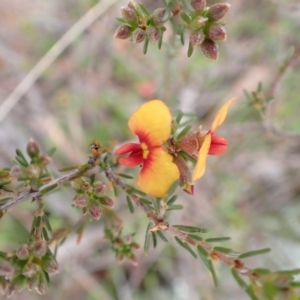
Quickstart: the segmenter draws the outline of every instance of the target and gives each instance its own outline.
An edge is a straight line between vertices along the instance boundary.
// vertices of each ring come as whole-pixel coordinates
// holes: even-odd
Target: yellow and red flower
[[[128,122],[128,125],[131,131],[138,136],[140,143],[126,143],[114,152],[118,155],[128,155],[119,158],[119,164],[129,167],[134,167],[138,165],[143,165],[137,179],[137,184],[141,190],[150,195],[161,198],[167,193],[170,187],[179,177],[179,171],[177,167],[173,162],[173,157],[164,150],[163,143],[167,141],[171,133],[171,127],[172,117],[168,107],[161,100],[153,100],[144,104],[133,113]]]
[[[227,115],[227,111],[234,100],[234,98],[224,104],[218,112],[212,124],[211,128],[205,135],[198,138],[198,142],[200,143],[200,148],[198,154],[198,159],[193,173],[192,180],[194,181],[202,177],[205,171],[207,155],[220,155],[226,152],[228,143],[226,139],[222,137],[214,135],[216,130],[224,121]]]

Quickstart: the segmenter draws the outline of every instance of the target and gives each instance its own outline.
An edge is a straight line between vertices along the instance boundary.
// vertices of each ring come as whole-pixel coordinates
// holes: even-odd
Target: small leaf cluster
[[[29,242],[20,246],[17,250],[9,253],[0,252],[0,290],[2,294],[9,297],[19,293],[26,288],[30,291],[36,290],[41,295],[45,293],[50,281],[49,274],[54,274],[59,272],[59,268],[54,254],[53,254],[48,246],[49,234],[52,230],[47,217],[43,212],[41,206],[40,206],[33,220],[32,227],[30,234]]]
[[[4,191],[11,192],[18,189],[29,186],[33,189],[36,190],[42,186],[46,183],[51,180],[51,176],[47,169],[47,165],[51,162],[51,157],[54,153],[56,149],[54,148],[50,149],[47,154],[42,154],[41,155],[39,145],[31,138],[26,147],[27,157],[21,150],[17,149],[15,159],[12,161],[14,165],[10,169],[6,169],[0,170],[0,189],[3,189]],[[8,199],[1,199],[0,201],[4,201]]]
[[[109,197],[107,195],[108,188],[106,184],[100,181],[95,181],[95,174],[90,176],[89,181],[83,177],[78,178],[72,181],[72,185],[76,192],[76,194],[73,199],[73,205],[81,209],[83,215],[89,214],[93,219],[99,220],[101,216],[103,209],[109,207],[113,207],[114,203],[112,199]]]
[[[137,263],[137,259],[135,255],[135,251],[140,248],[139,244],[134,241],[133,238],[133,234],[128,234],[124,236],[122,236],[122,228],[118,227],[112,228],[106,227],[105,230],[105,234],[106,238],[110,241],[113,252],[114,252],[119,263],[123,262],[125,258],[129,259],[132,264],[136,266],[138,262]]]

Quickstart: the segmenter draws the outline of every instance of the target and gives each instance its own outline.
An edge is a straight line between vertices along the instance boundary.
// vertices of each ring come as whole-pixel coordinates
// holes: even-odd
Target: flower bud
[[[33,289],[37,287],[39,280],[39,276],[37,273],[36,275],[28,279],[27,287],[29,291],[33,291]]]
[[[0,278],[0,292],[3,296],[4,295],[7,293],[9,286],[10,283],[8,282],[10,281]]]
[[[137,11],[139,8],[138,4],[133,0],[129,0],[128,5],[127,3],[127,7],[133,9],[135,11]]]
[[[196,29],[200,29],[204,27],[205,26],[207,21],[208,21],[208,18],[201,16],[196,17],[193,21],[192,26],[192,27]]]
[[[197,138],[196,133],[189,133],[181,138],[178,142],[176,146],[177,146],[177,148],[184,152],[188,153],[190,155],[197,154],[197,152],[199,148],[199,144]]]
[[[120,39],[126,39],[130,37],[131,35],[132,30],[130,26],[126,25],[120,25],[116,30],[114,37]]]
[[[114,203],[112,199],[108,197],[105,197],[103,201],[103,205],[110,207],[113,207],[114,205]]]
[[[86,207],[88,203],[88,196],[84,194],[79,194],[75,196],[73,200],[73,204],[77,207]]]
[[[190,36],[190,42],[191,44],[194,48],[202,43],[204,39],[204,37],[203,33],[199,31],[194,31],[196,32],[192,32]]]
[[[207,16],[211,19],[214,20],[218,20],[222,18],[226,13],[229,9],[230,8],[230,4],[226,3],[216,3],[209,7]]]
[[[38,283],[37,281],[37,286],[35,288],[37,292],[41,295],[44,295],[46,291],[47,287],[47,285],[46,278],[45,278],[43,273],[41,271],[39,274]]]
[[[191,5],[195,10],[197,12],[201,12],[205,9],[206,5],[206,0],[193,0],[191,1]]]
[[[22,272],[23,275],[27,277],[32,278],[40,269],[40,268],[37,264],[33,263],[27,263],[23,269]]]
[[[35,241],[32,247],[33,252],[35,256],[40,257],[44,256],[46,254],[47,250],[48,249],[47,244],[46,242],[41,240],[42,241]]]
[[[125,7],[121,8],[121,10],[122,16],[125,21],[129,23],[134,22],[138,21],[137,20],[137,16],[135,11],[131,8],[127,7]]]
[[[0,258],[0,276],[2,276],[6,278],[7,279],[12,278],[14,274],[14,268],[11,264],[11,263],[6,260],[2,258]]]
[[[13,166],[10,170],[10,176],[16,178],[17,178],[22,175],[22,168],[20,166],[17,165]]]
[[[141,29],[142,28],[137,28],[137,29],[133,31],[132,36],[133,42],[136,43],[140,43],[144,41],[146,34],[145,35],[145,30]]]
[[[158,40],[160,36],[160,32],[158,28],[153,26],[149,26],[146,30],[146,33],[150,42],[154,43]]]
[[[166,22],[168,20],[164,20],[164,16],[166,12],[166,8],[157,8],[157,9],[153,11],[153,21],[155,25],[160,25]]]
[[[23,260],[28,258],[30,253],[30,250],[28,245],[26,244],[24,244],[20,246],[20,248],[16,251],[16,255],[19,259]]]
[[[228,141],[224,138],[220,136],[218,136],[212,135],[211,142],[211,143],[208,154],[213,155],[220,155],[226,152],[227,150]]]
[[[44,166],[48,165],[52,160],[50,156],[46,155],[41,155],[40,158],[40,163]]]
[[[100,207],[97,203],[92,204],[89,208],[88,211],[88,212],[91,216],[92,217],[97,220],[99,220],[101,215],[102,211]]]
[[[218,47],[217,43],[209,39],[205,39],[200,46],[200,48],[203,54],[210,59],[215,60],[219,59],[218,58]]]
[[[47,255],[43,257],[42,262],[42,266],[44,270],[50,274],[54,274],[59,273],[59,267],[57,262],[55,258],[51,252],[51,255]]]
[[[40,150],[39,145],[32,139],[30,139],[28,143],[26,149],[27,153],[31,159],[32,158],[38,157]]]
[[[220,24],[216,23],[212,23],[208,28],[206,32],[207,37],[212,40],[215,41],[226,41],[227,37],[226,31],[224,27]]]
[[[98,196],[104,196],[107,192],[108,188],[107,185],[101,182],[96,182],[95,184],[94,182],[93,190],[94,188],[94,193]]]

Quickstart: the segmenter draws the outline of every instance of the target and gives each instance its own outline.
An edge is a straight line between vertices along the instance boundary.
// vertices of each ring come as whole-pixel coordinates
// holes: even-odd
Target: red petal
[[[227,145],[223,145],[211,144],[211,146],[210,146],[208,154],[211,155],[219,155],[224,154],[227,150]]]
[[[227,147],[228,141],[224,138],[220,136],[218,136],[212,135],[211,144],[208,153],[210,155],[220,155],[226,152],[227,151]]]
[[[142,156],[142,153],[141,153],[137,155],[132,155],[127,157],[123,157],[119,158],[118,162],[122,165],[129,167],[134,167],[143,164],[144,160]]]
[[[121,155],[126,153],[133,152],[141,151],[142,149],[140,144],[136,143],[127,143],[123,145],[115,151],[116,156],[117,155]]]
[[[211,144],[226,145],[228,144],[228,142],[225,138],[220,136],[212,135]]]

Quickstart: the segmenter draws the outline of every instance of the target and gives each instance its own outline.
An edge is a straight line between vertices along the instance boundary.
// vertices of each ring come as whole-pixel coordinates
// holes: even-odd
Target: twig
[[[283,78],[287,73],[297,62],[300,58],[300,47],[298,48],[296,48],[291,56],[284,64],[280,69],[277,75],[272,82],[268,91],[268,96],[272,97],[273,99],[274,95],[275,97],[276,91]]]
[[[271,121],[271,106],[273,102],[274,104],[276,91],[281,82],[283,78],[287,73],[300,59],[300,46],[294,50],[294,51],[290,58],[287,60],[279,70],[278,73],[273,80],[271,84],[269,89],[266,94],[266,99],[272,99],[267,101],[264,107],[264,119],[262,123],[265,130],[271,132],[276,135],[280,137],[289,137],[295,138],[295,137],[299,138],[300,134],[291,132],[287,132],[276,127],[275,127]]]
[[[81,34],[95,21],[119,0],[102,0],[95,5],[79,20],[59,39],[56,43],[40,60],[26,76],[18,85],[14,90],[3,102],[0,106],[0,124],[10,112],[17,103],[18,103],[31,87],[44,72],[62,53],[71,43],[75,41],[77,37]]]
[[[57,178],[46,184],[37,190],[33,190],[31,187],[29,190],[20,192],[15,196],[3,203],[0,203],[0,211],[2,210],[6,210],[12,206],[24,201],[30,198],[35,199],[43,195],[47,190],[51,190],[51,188],[54,188],[63,183],[71,180],[72,179],[80,176],[95,166],[96,165],[90,162],[89,163],[85,168],[80,168],[76,169],[69,173]]]
[[[218,259],[229,266],[235,268],[241,275],[245,275],[249,277],[254,276],[254,271],[249,268],[244,266],[244,265],[239,259],[233,258],[221,252],[216,251],[211,247],[204,241],[197,241],[192,238],[186,233],[181,231],[177,228],[169,224],[162,219],[157,216],[152,210],[139,200],[139,196],[135,194],[131,194],[129,195],[137,206],[141,208],[145,213],[150,221],[154,224],[152,231],[156,231],[161,230],[167,232],[173,236],[179,238],[180,240],[193,246],[198,246],[207,251],[207,253],[214,257],[214,259]],[[105,169],[105,173],[108,179],[125,191],[129,188],[122,182],[120,178],[116,176],[114,172],[109,168]],[[255,275],[258,279],[257,273]]]

